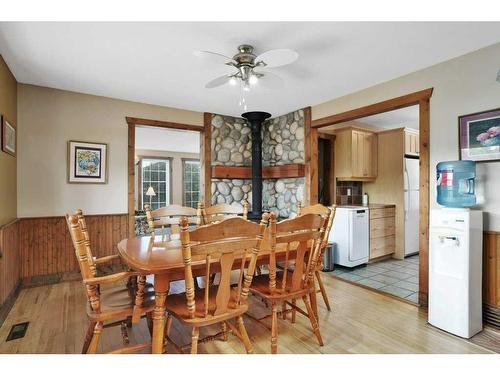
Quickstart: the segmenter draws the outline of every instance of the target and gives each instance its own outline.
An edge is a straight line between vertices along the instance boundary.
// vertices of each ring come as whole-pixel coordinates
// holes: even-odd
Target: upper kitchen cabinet
[[[415,156],[419,156],[419,131],[414,129],[405,128],[404,130],[405,144],[405,154],[408,155]]]
[[[347,127],[335,131],[336,137],[334,151],[335,174],[338,180],[359,181],[373,181],[377,175],[377,135],[373,132],[366,130],[353,127]]]

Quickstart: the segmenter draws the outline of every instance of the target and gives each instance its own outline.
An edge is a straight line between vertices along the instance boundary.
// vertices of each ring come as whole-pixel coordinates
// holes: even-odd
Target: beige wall
[[[18,217],[58,216],[82,207],[86,214],[127,213],[127,142],[128,132],[125,117],[129,116],[170,121],[203,126],[203,113],[194,112],[59,90],[30,85],[20,84],[18,88],[18,121],[23,125],[18,133],[19,152],[18,157]],[[67,140],[77,140],[107,143],[109,147],[108,183],[104,185],[67,184]]]
[[[16,158],[0,150],[0,226],[5,224],[13,220],[17,217],[17,183]],[[4,116],[14,127],[18,128],[17,115],[17,83],[1,55],[0,57],[0,114]]]
[[[164,151],[146,150],[136,149],[135,153],[136,157],[157,157],[172,158],[172,185],[171,183],[172,189],[171,193],[172,195],[172,203],[174,204],[183,205],[183,191],[182,180],[183,176],[182,171],[182,159],[199,159],[199,154],[194,153],[190,153],[172,152]],[[136,200],[138,192],[136,188]],[[145,203],[148,202],[146,197]]]
[[[432,207],[437,207],[435,187],[435,167],[437,162],[447,160],[458,160],[458,116],[500,107],[500,83],[495,81],[500,65],[500,43],[457,58],[334,100],[312,107],[312,119],[316,119],[396,97],[434,86],[430,107],[430,168],[431,194],[430,199]],[[500,195],[498,191],[500,184],[500,162],[477,163],[477,184],[480,203],[479,208],[485,212],[485,230],[500,230]]]

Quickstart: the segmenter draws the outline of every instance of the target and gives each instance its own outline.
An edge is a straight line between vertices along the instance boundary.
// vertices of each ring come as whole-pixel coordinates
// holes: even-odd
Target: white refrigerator
[[[404,159],[404,207],[405,229],[404,236],[405,240],[404,255],[406,256],[418,253],[419,251],[419,159],[406,157]]]

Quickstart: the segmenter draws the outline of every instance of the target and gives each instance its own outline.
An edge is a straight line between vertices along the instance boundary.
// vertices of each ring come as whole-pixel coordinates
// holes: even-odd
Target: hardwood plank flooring
[[[319,297],[320,326],[325,346],[319,347],[307,320],[298,313],[296,324],[279,319],[278,353],[492,353],[487,350],[468,341],[443,332],[427,324],[425,314],[416,307],[333,278],[325,277],[324,281],[332,304],[333,312],[328,312]],[[14,306],[0,330],[0,353],[80,353],[87,325],[85,312],[86,300],[80,281],[70,281],[56,284],[22,290]],[[245,323],[256,353],[270,353],[270,333],[266,328],[245,317]],[[216,341],[199,345],[199,353],[245,353],[244,348],[238,339],[231,335],[228,342]],[[104,330],[99,351],[104,352],[122,346],[120,327],[112,327]],[[130,345],[150,340],[145,319],[129,330]],[[30,325],[24,338],[7,342],[5,340],[12,324],[29,321]],[[189,342],[189,330],[174,320],[172,334],[174,341],[183,346]],[[261,302],[252,297],[250,301],[250,312],[255,316],[265,316],[268,312]],[[201,336],[214,333],[218,327],[201,330]],[[176,353],[170,345],[167,349],[169,353]]]

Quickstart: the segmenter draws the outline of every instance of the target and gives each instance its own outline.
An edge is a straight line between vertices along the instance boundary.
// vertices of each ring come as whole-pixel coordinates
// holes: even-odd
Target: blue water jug
[[[437,163],[437,201],[441,206],[459,208],[472,206],[476,204],[476,198],[474,190],[476,171],[476,166],[474,161],[466,160],[460,161],[448,161]]]

